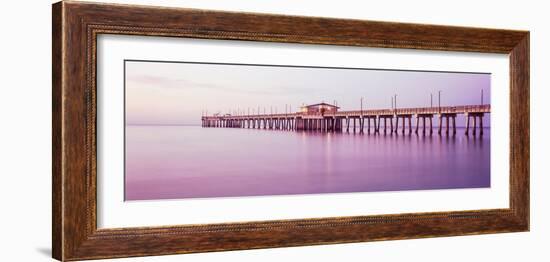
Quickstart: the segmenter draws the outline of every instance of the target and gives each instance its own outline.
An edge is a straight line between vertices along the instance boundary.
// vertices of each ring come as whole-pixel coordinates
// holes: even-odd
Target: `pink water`
[[[458,130],[456,137],[411,135],[374,135],[346,133],[321,133],[221,128],[204,128],[197,126],[126,126],[125,200],[170,199],[296,194],[306,194],[441,189],[490,187],[490,144],[489,129],[485,129],[483,137],[464,136],[462,128]]]

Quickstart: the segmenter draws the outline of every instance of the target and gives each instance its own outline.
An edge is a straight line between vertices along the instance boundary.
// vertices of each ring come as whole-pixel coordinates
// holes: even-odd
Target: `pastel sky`
[[[245,65],[224,65],[214,64],[125,61],[126,76],[126,125],[146,124],[153,125],[200,125],[201,114],[207,110],[209,114],[218,113],[226,113],[236,111],[256,113],[258,107],[263,111],[285,112],[285,105],[295,111],[303,104],[312,104],[322,102],[332,103],[336,100],[340,110],[356,110],[360,108],[360,98],[364,96],[364,109],[391,108],[391,97],[397,93],[397,107],[419,107],[430,106],[430,94],[433,94],[433,104],[437,106],[437,93],[441,91],[441,106],[477,104],[481,103],[481,92],[483,88],[485,105],[490,103],[490,74],[373,70]],[[490,117],[486,117],[484,122],[487,127]]]

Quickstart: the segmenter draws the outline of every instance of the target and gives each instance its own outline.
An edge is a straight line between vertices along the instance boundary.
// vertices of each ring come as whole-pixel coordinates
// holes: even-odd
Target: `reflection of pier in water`
[[[456,135],[456,115],[464,114],[466,120],[465,134],[476,134],[479,127],[479,134],[483,136],[483,117],[485,113],[490,113],[490,105],[474,105],[431,107],[381,109],[346,111],[338,111],[338,106],[323,103],[301,107],[301,112],[277,114],[209,115],[202,116],[202,127],[209,127],[246,128],[300,131],[338,132],[350,132],[350,126],[353,132],[365,133],[391,133],[412,134],[413,130],[413,117],[416,125],[414,131],[418,135],[420,127],[422,134],[433,134],[433,117],[439,119],[438,134]]]

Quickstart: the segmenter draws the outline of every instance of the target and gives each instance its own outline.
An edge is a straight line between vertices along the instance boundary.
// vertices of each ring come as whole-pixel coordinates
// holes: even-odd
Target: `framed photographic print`
[[[289,16],[62,1],[53,6],[53,257],[61,261],[338,243],[524,231],[529,231],[529,32],[506,30]]]

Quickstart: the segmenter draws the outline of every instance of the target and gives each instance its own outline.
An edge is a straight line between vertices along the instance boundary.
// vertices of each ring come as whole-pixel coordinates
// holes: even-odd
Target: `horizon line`
[[[126,123],[125,126],[196,126],[201,127],[201,125],[200,123],[196,124],[170,124],[164,123],[158,124],[150,123],[146,123],[130,124]],[[466,126],[457,125],[456,127],[459,128],[465,128]],[[489,128],[492,126],[488,125],[484,125],[483,128]],[[438,125],[433,125],[433,127],[438,127]],[[246,128],[238,128],[241,129],[248,129]],[[416,127],[416,125],[413,125],[413,127]]]

